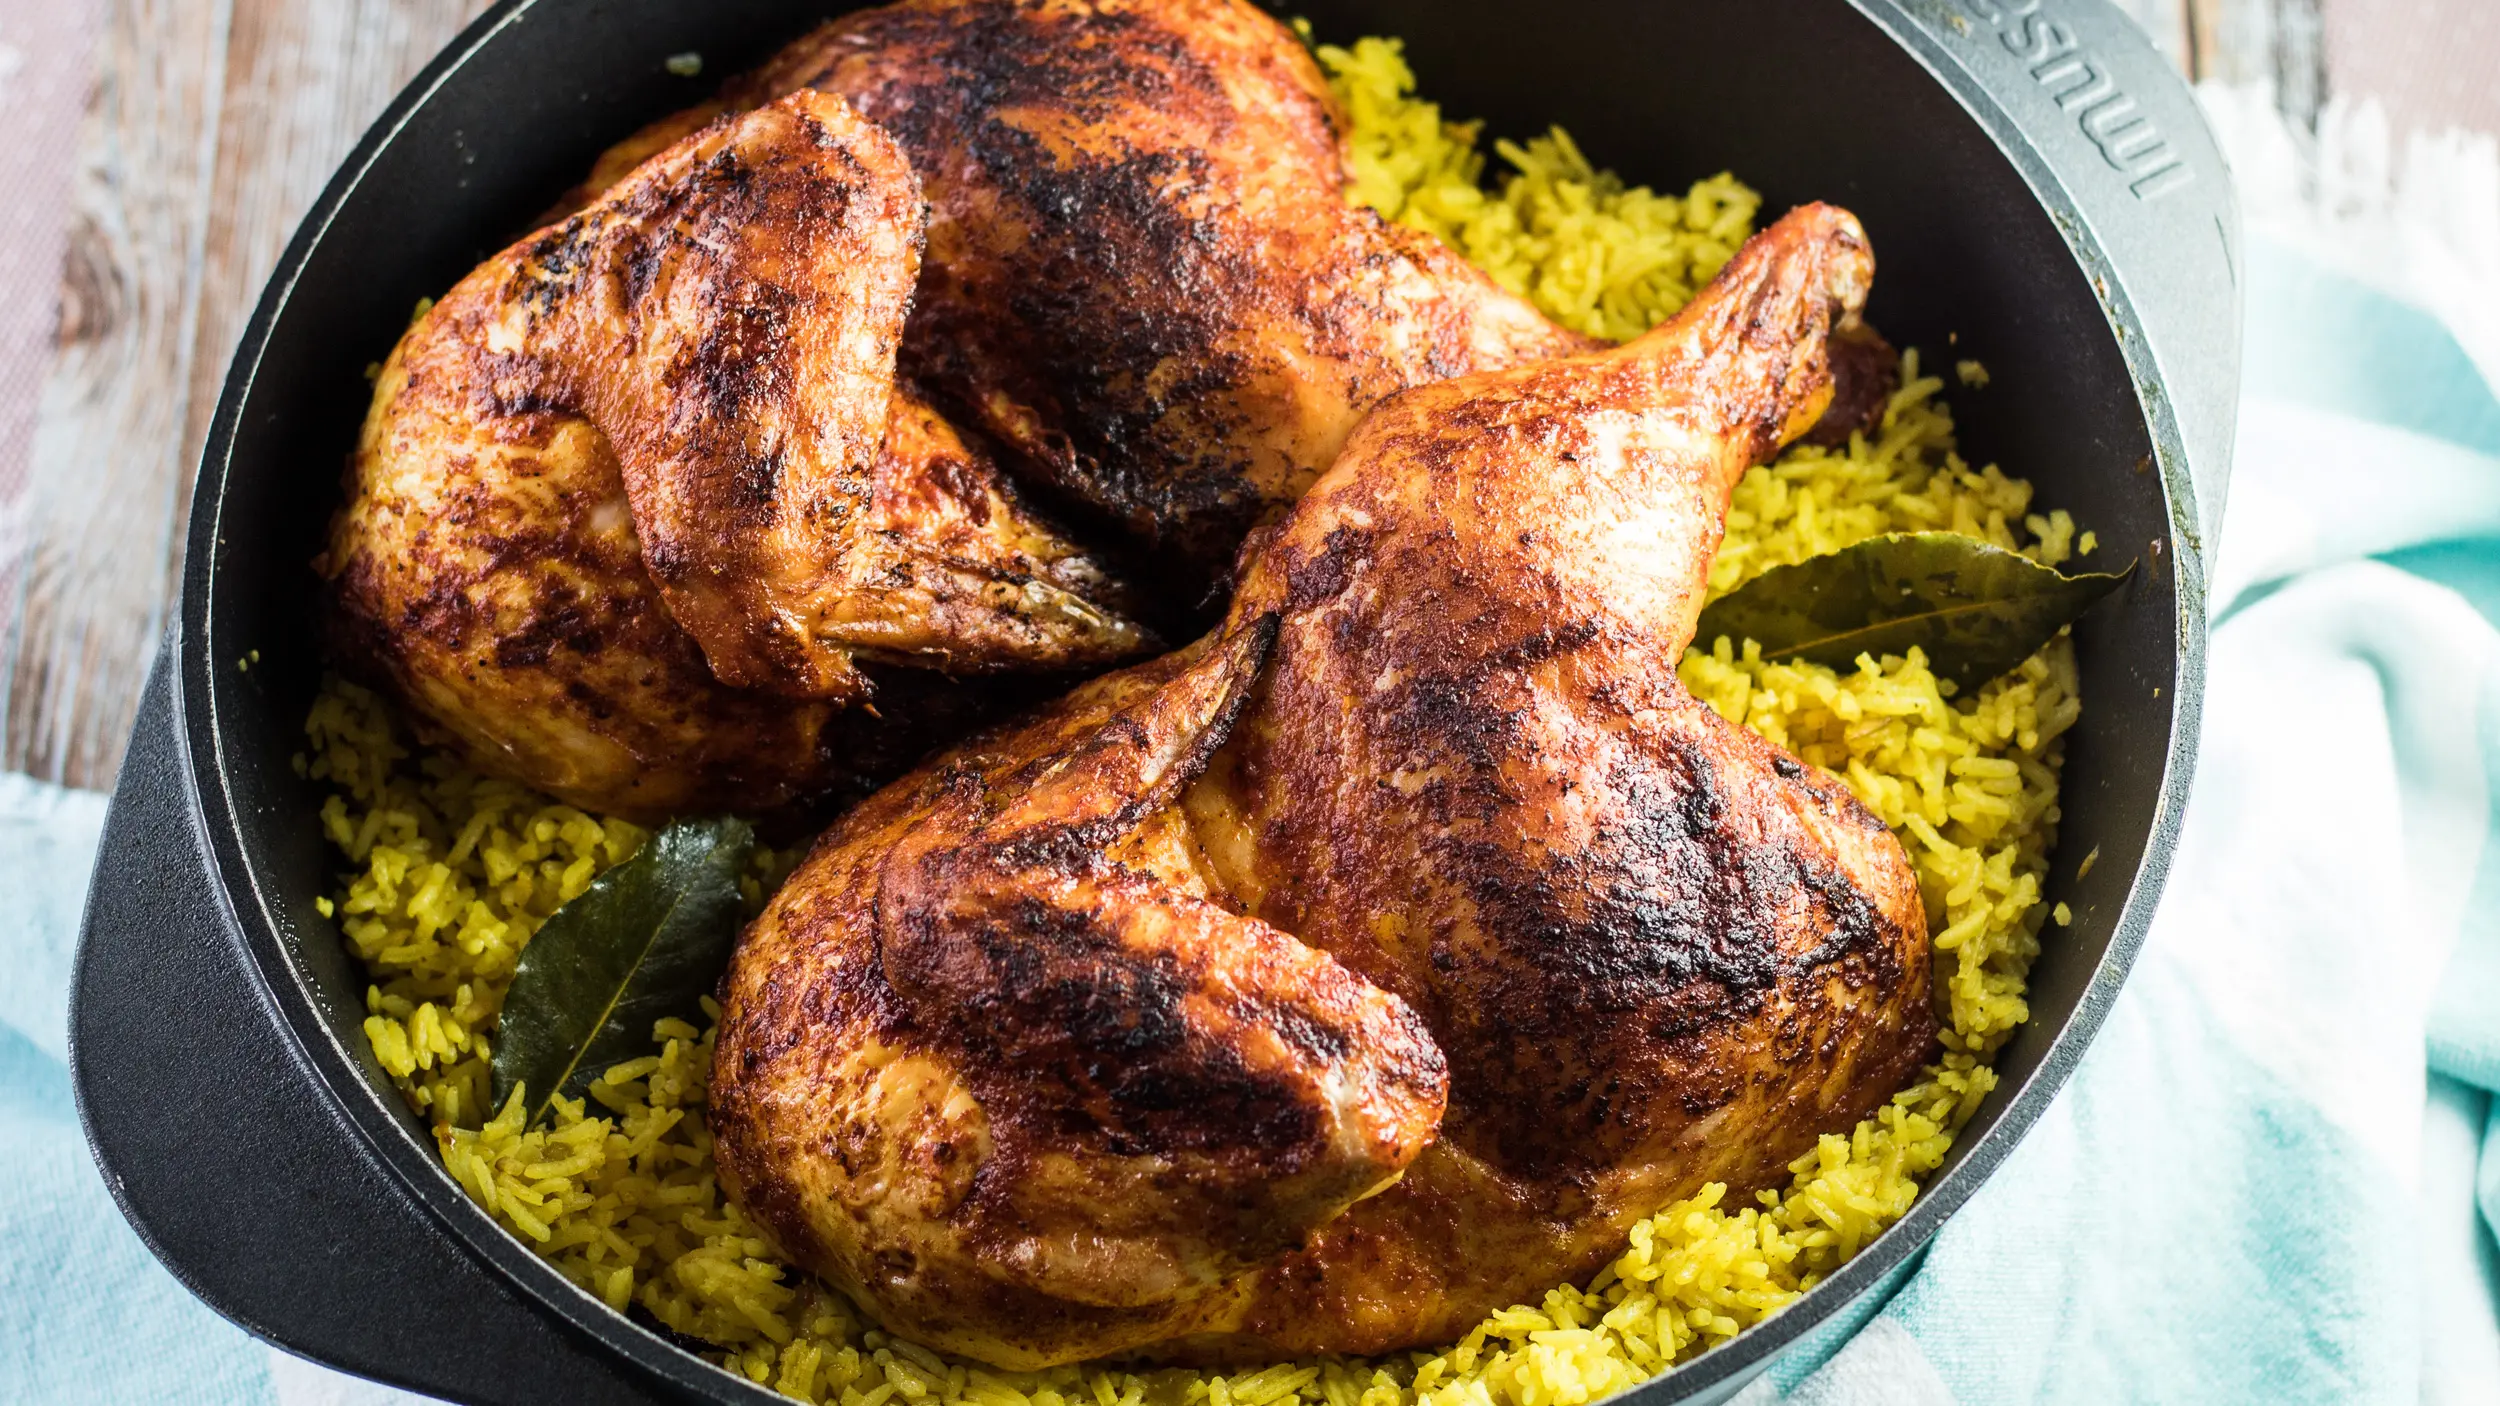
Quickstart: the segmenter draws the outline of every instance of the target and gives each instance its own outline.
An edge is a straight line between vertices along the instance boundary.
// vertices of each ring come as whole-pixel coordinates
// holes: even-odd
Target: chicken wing
[[[1381,1350],[1453,1339],[1490,1311],[1596,1269],[1641,1217],[1715,1179],[1742,1195],[1783,1179],[1789,1159],[1882,1103],[1934,1049],[1925,911],[1900,845],[1838,782],[1712,714],[1677,682],[1734,482],[1825,414],[1873,272],[1863,233],[1847,213],[1815,205],[1757,236],[1678,319],[1622,349],[1425,385],[1383,403],[1284,522],[1243,551],[1242,583],[1222,630],[1187,653],[1111,677],[1044,719],[902,782],[822,841],[743,940],[730,972],[711,1096],[724,1181],[799,1260],[847,1287],[896,1329],[1014,1367],[1121,1351],[1179,1360]],[[1075,1237],[1095,1210],[1115,1245],[1145,1216],[1165,1246],[1111,1298],[1086,1274],[1052,1277],[992,1208],[1028,1197],[1052,1209],[1011,1223]],[[1251,1117],[1201,1074],[1227,1042],[1241,1068],[1300,1051],[1300,1108],[1372,1109],[1379,1120]],[[1105,1087],[1192,1117],[1224,1180],[1176,1160],[1147,1178],[1074,1162],[1096,1146],[1166,1157]],[[1349,1016],[1313,1016],[1287,973],[1321,973]],[[1042,1149],[1011,1154],[967,1131],[1005,1120]]]
[[[384,367],[320,572],[332,581],[346,648],[486,764],[590,808],[642,816],[713,806],[763,811],[858,770],[839,711],[869,703],[877,665],[961,673],[1098,669],[1148,645],[1101,566],[1029,510],[987,457],[896,381],[896,348],[917,271],[922,219],[919,186],[895,145],[836,98],[805,92],[706,128],[666,149],[589,207],[490,259],[416,321]],[[891,692],[925,700],[898,729],[979,708],[938,681],[888,667]]]

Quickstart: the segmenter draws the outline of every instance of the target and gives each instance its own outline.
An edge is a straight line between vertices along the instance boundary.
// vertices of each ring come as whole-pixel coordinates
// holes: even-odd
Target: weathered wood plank
[[[24,508],[25,555],[5,625],[5,730],[0,732],[0,767],[95,786],[110,779],[163,608],[183,465],[185,402],[197,326],[199,274],[224,86],[224,57],[233,0],[111,0],[96,47],[97,75],[80,138],[54,360],[39,399]]]
[[[2500,5],[2488,0],[2331,0],[2323,6],[2327,65],[2337,93],[2380,98],[2395,129],[2436,132],[2453,127],[2500,137]]]
[[[25,581],[7,623],[0,767],[87,786],[110,784],[179,563],[180,528],[198,455],[233,344],[285,242],[339,159],[394,93],[487,0],[110,0],[96,95],[84,134],[76,219],[64,276],[61,348],[46,385],[32,460]]]
[[[2322,0],[2189,0],[2194,77],[2234,83],[2267,82],[2273,84],[2278,109],[2294,121],[2313,130],[2328,93]]]
[[[2189,0],[2114,0],[2117,6],[2137,22],[2161,53],[2182,73],[2193,72],[2193,28]]]
[[[0,22],[0,124],[12,137],[0,146],[0,223],[0,625],[19,594],[19,570],[27,533],[28,461],[44,370],[50,365],[68,204],[80,128],[90,88],[91,54],[100,7],[88,0],[58,0],[44,5],[15,7]],[[0,685],[5,683],[5,654],[0,654]]]
[[[237,10],[228,56],[225,123],[228,134],[218,153],[215,200],[206,239],[203,301],[188,403],[187,444],[203,444],[231,354],[264,284],[302,217],[358,137],[411,76],[492,0],[243,0]]]

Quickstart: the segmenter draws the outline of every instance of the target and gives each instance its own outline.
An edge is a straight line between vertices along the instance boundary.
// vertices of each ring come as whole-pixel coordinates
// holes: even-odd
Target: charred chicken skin
[[[990,459],[896,380],[896,355],[923,243],[920,187],[901,151],[836,97],[804,92],[702,129],[663,150],[586,208],[488,260],[420,318],[386,362],[323,558],[347,651],[485,764],[590,809],[641,816],[720,806],[757,812],[838,784],[870,758],[909,747],[874,726],[872,674],[910,703],[889,733],[977,709],[977,700],[937,675],[1102,668],[1148,646],[1101,567],[1023,505]]]
[[[1049,487],[1122,528],[1175,580],[1200,584],[1227,568],[1246,530],[1307,489],[1369,408],[1410,385],[1590,349],[1438,242],[1348,203],[1341,120],[1313,57],[1289,30],[1245,0],[912,0],[835,19],[726,91],[717,104],[672,118],[616,150],[610,170],[718,108],[750,105],[801,87],[839,94],[894,136],[923,180],[930,204],[927,257],[904,348],[904,364]]]
[[[1246,549],[1231,613],[1199,646],[1111,677],[890,787],[826,835],[745,936],[727,978],[709,1111],[725,1183],[791,1253],[909,1336],[1012,1367],[1123,1353],[1178,1360],[1382,1350],[1451,1340],[1490,1311],[1595,1271],[1640,1217],[1717,1179],[1740,1196],[1783,1179],[1788,1160],[1879,1106],[1934,1049],[1925,912],[1899,844],[1838,782],[1712,714],[1677,682],[1734,482],[1817,422],[1833,401],[1873,268],[1861,230],[1846,212],[1812,205],[1757,236],[1679,318],[1624,348],[1426,385],[1378,407],[1299,506]]]

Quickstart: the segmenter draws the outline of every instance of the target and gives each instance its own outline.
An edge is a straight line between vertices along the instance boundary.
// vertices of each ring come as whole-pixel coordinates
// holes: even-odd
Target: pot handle
[[[160,650],[107,817],[78,952],[69,1016],[75,1093],[90,1148],[119,1207],[151,1251],[191,1291],[228,1319],[287,1350],[376,1379],[461,1402],[651,1402],[669,1399],[608,1355],[595,1352],[462,1250],[369,1154],[328,1102],[252,978],[201,851],[175,735],[171,649]]]

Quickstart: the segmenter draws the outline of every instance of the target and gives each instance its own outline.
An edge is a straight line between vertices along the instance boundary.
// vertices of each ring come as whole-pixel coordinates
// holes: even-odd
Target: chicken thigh
[[[922,194],[899,149],[835,97],[803,93],[710,126],[668,148],[585,209],[490,259],[420,317],[385,364],[320,571],[331,583],[345,649],[486,765],[591,809],[644,817],[713,806],[762,811],[840,782],[983,701],[933,675],[1101,668],[1147,647],[1103,569],[1023,505],[992,461],[896,381],[896,350],[919,264]],[[866,726],[880,667],[890,702],[909,703],[889,728]]]
[[[1383,1350],[1452,1340],[1493,1310],[1596,1270],[1640,1218],[1716,1179],[1741,1196],[1784,1179],[1791,1158],[1878,1107],[1934,1050],[1925,912],[1900,845],[1839,783],[1708,711],[1676,679],[1737,477],[1813,426],[1835,397],[1835,348],[1854,339],[1873,264],[1854,218],[1813,205],[1762,233],[1676,320],[1621,349],[1427,385],[1379,406],[1300,505],[1244,551],[1240,588],[1222,629],[1188,651],[1113,677],[894,786],[825,837],[744,937],[727,979],[709,1112],[725,1183],[797,1260],[853,1293],[894,1330],[1010,1367],[1122,1352],[1175,1360]]]

